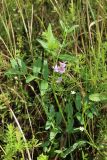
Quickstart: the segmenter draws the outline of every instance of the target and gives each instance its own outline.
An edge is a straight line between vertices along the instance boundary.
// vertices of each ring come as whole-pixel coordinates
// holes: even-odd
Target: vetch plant
[[[66,63],[64,62],[59,62],[59,65],[56,64],[53,68],[55,73],[56,72],[61,74],[65,73],[66,67]]]
[[[57,64],[54,66],[53,67],[54,72],[58,73],[62,75],[64,72],[65,74],[66,67],[66,63],[64,62],[60,62],[59,60],[59,65]],[[58,77],[58,80],[57,78],[56,83],[61,83],[62,81],[62,77]]]
[[[103,156],[100,158],[96,158],[96,153],[105,155],[107,137],[106,130],[106,119],[104,119],[106,113],[107,105],[107,48],[106,35],[107,31],[106,24],[107,4],[104,0],[86,1],[86,3],[80,3],[80,1],[74,1],[66,3],[66,0],[60,2],[57,0],[37,0],[37,2],[31,1],[30,0],[25,3],[21,0],[3,0],[0,4],[1,13],[0,14],[0,97],[0,160],[15,160],[20,159],[27,160],[59,160],[68,159],[77,160],[82,159],[104,159]],[[98,120],[102,119],[102,124],[99,124]],[[101,128],[105,125],[105,129]]]

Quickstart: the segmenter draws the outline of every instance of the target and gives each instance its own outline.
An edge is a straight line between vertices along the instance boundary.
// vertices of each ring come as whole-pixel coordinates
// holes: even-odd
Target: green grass
[[[35,1],[13,0],[3,0],[0,3],[1,14],[0,12],[0,125],[0,160],[18,160],[60,160],[64,159],[79,160],[87,160],[91,159],[106,160],[106,143],[107,139],[106,132],[106,115],[107,109],[106,105],[107,101],[107,45],[106,38],[107,29],[106,25],[107,21],[107,2],[104,0],[81,0],[76,1],[78,2],[67,0],[39,0]]]

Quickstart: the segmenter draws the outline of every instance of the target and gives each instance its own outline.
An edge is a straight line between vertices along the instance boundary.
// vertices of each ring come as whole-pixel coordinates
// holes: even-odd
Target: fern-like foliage
[[[20,133],[11,123],[10,125],[8,125],[5,136],[4,137],[5,146],[4,147],[5,152],[4,159],[2,160],[12,160],[14,157],[15,159],[15,157],[17,153],[23,151],[21,150],[25,149],[25,146]]]
[[[22,135],[19,131],[17,127],[16,129],[13,125],[14,124],[10,124],[8,125],[7,126],[6,133],[5,133],[3,141],[4,142],[4,146],[3,149],[5,153],[3,156],[3,160],[11,160],[26,159],[24,158],[26,147],[28,147],[29,149],[33,149],[40,146],[42,144],[37,142],[39,141],[33,137],[33,139],[29,140],[26,144],[23,140]]]

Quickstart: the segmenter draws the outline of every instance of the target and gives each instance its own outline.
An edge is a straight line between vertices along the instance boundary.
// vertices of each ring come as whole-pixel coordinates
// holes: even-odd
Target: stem
[[[90,139],[92,146],[98,150],[98,148],[91,137],[87,130],[86,129],[84,130],[89,139]]]
[[[6,154],[6,153],[1,145],[0,146],[0,147],[4,154]]]
[[[16,123],[18,127],[20,132],[21,132],[23,139],[27,147],[26,146],[26,151],[28,155],[29,160],[32,160],[30,154],[28,147],[26,138],[25,137],[21,127],[18,121],[18,120],[15,115],[13,111],[9,105],[9,109],[13,116]]]
[[[67,125],[67,123],[64,116],[61,105],[60,105],[57,97],[55,92],[54,87],[52,87],[53,91],[54,97],[56,101],[59,111],[61,114],[65,124],[66,127]]]

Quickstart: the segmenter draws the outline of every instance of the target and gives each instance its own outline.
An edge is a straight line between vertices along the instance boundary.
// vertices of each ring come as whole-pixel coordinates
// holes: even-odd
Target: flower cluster
[[[59,65],[56,64],[53,68],[54,72],[60,73],[61,74],[65,73],[66,67],[66,63],[64,62],[59,62]],[[62,77],[59,77],[56,82],[57,83],[61,83],[62,79]]]
[[[61,74],[65,73],[66,65],[66,63],[64,62],[59,62],[59,65],[56,64],[53,68],[55,70],[53,71]]]

